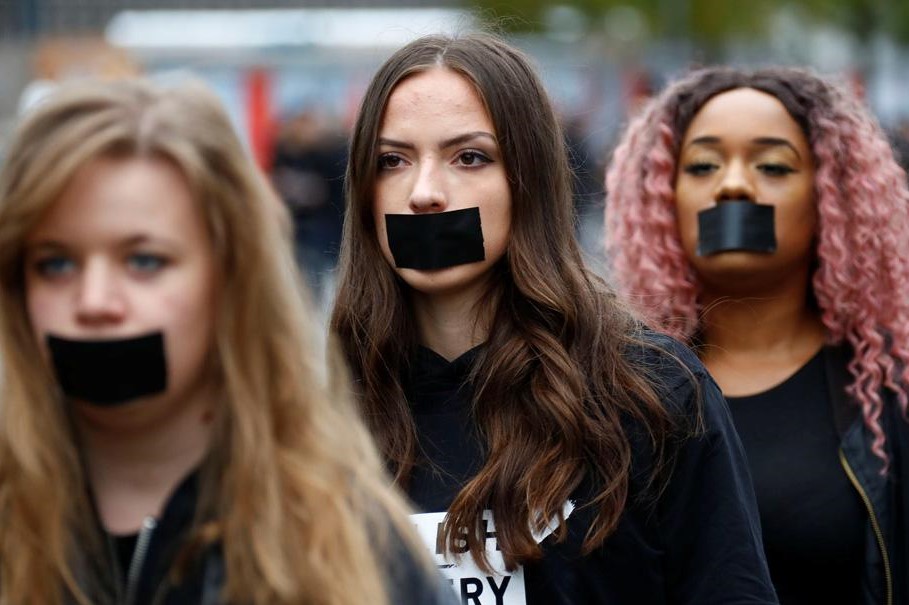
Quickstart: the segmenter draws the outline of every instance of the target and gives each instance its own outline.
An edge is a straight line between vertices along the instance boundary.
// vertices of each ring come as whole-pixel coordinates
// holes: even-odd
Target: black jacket
[[[218,544],[211,546],[190,565],[182,581],[176,582],[170,572],[193,527],[198,491],[198,473],[193,473],[180,484],[169,499],[160,518],[147,523],[140,533],[129,569],[122,570],[111,539],[107,538],[108,556],[98,561],[89,561],[82,571],[85,586],[90,586],[90,600],[97,605],[222,605],[221,592],[225,582],[225,568],[222,551]],[[379,560],[385,562],[389,601],[393,605],[406,603],[416,605],[454,605],[453,593],[438,577],[425,571],[398,536],[392,535],[386,552],[379,553]]]
[[[765,562],[757,509],[743,450],[720,392],[694,354],[674,341],[653,335],[654,341],[673,355],[669,356],[646,347],[629,353],[661,387],[666,408],[684,424],[693,426],[700,413],[704,430],[692,436],[688,434],[677,442],[674,468],[664,490],[656,496],[644,487],[651,468],[651,449],[644,432],[629,426],[633,457],[630,499],[614,533],[590,554],[580,549],[595,513],[587,504],[597,489],[585,483],[573,494],[574,510],[566,519],[567,539],[559,543],[551,536],[542,541],[543,559],[524,565],[523,574],[527,605],[669,605],[750,605],[778,603]],[[451,363],[423,348],[416,359],[405,389],[413,409],[421,446],[431,464],[422,464],[414,471],[408,491],[418,510],[428,513],[443,511],[483,462],[483,446],[470,413],[471,389],[465,382],[477,350]],[[464,596],[483,589],[483,577],[476,583],[461,584]]]
[[[830,397],[833,407],[835,421],[841,438],[840,459],[844,470],[866,506],[869,514],[862,585],[862,605],[909,605],[909,424],[901,416],[896,398],[890,390],[883,390],[884,408],[880,421],[886,435],[886,449],[889,460],[889,469],[886,475],[882,475],[883,462],[871,450],[873,436],[864,423],[860,408],[847,396],[846,387],[851,379],[847,367],[852,351],[846,347],[825,347],[824,359]]]

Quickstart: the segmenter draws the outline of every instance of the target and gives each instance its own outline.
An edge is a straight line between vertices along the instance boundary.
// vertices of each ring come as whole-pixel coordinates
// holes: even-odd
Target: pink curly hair
[[[909,377],[909,190],[905,176],[877,122],[847,89],[801,69],[773,68],[748,72],[727,68],[710,68],[697,71],[671,85],[628,125],[607,172],[607,249],[613,260],[613,277],[620,294],[656,329],[690,343],[700,327],[699,281],[681,246],[675,210],[674,182],[678,147],[690,121],[708,99],[727,90],[748,86],[776,96],[807,134],[816,160],[815,194],[819,217],[817,253],[818,265],[812,279],[813,289],[831,345],[848,342],[854,353],[848,368],[854,380],[846,390],[861,408],[865,424],[873,435],[872,451],[887,464],[885,437],[879,420],[883,409],[882,386],[893,392],[906,419]]]

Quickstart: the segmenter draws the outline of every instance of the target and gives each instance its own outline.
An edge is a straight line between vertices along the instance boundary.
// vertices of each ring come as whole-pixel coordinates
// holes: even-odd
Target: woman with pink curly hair
[[[709,67],[672,84],[629,125],[607,173],[607,238],[618,289],[652,326],[692,344],[725,393],[748,455],[760,508],[767,559],[782,603],[909,603],[909,426],[906,422],[909,366],[909,196],[904,175],[875,119],[845,88],[800,69],[771,68],[753,71]]]

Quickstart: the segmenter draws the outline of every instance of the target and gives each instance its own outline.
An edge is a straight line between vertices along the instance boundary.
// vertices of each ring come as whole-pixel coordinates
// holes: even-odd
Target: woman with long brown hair
[[[316,350],[308,306],[299,287],[282,207],[243,150],[215,96],[198,85],[162,91],[141,82],[90,84],[57,92],[27,116],[10,145],[0,179],[0,389],[0,603],[45,605],[221,603],[282,604],[444,603],[450,597],[419,549],[399,499],[384,485],[384,471],[334,366],[328,368]]]
[[[573,234],[570,177],[562,136],[548,97],[524,54],[491,36],[425,37],[396,52],[379,70],[366,92],[353,134],[348,171],[347,218],[333,328],[354,371],[361,408],[396,479],[422,513],[413,518],[464,603],[546,604],[663,603],[775,603],[763,557],[752,492],[741,449],[718,390],[697,360],[676,342],[648,333],[619,306],[610,290],[584,267]]]

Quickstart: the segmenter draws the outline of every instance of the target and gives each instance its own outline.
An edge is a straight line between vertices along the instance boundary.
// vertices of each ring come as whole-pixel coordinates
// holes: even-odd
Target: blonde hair
[[[386,486],[386,475],[356,414],[335,362],[328,368],[315,347],[311,311],[300,288],[281,204],[245,153],[217,99],[199,84],[165,90],[137,81],[85,85],[60,91],[33,110],[12,140],[0,179],[0,452],[0,603],[56,604],[71,596],[84,605],[92,600],[78,561],[100,545],[77,446],[54,383],[28,322],[23,285],[23,243],[26,236],[79,170],[99,158],[144,157],[167,160],[181,171],[210,229],[221,276],[213,356],[227,402],[212,446],[198,511],[208,511],[207,526],[197,523],[196,537],[213,534],[222,541],[226,570],[225,596],[230,602],[354,604],[388,602],[377,555],[393,530],[408,536],[403,504]]]

